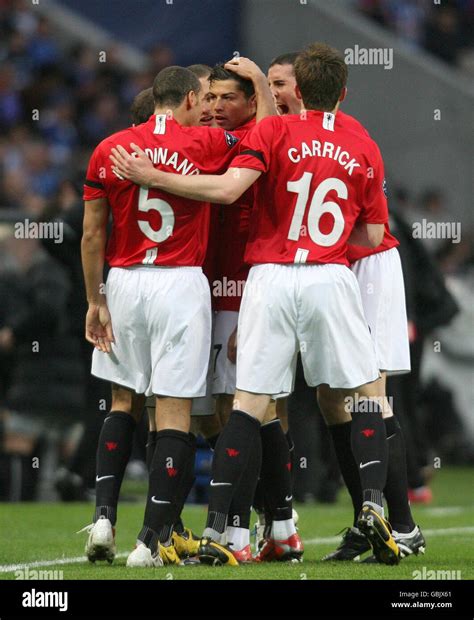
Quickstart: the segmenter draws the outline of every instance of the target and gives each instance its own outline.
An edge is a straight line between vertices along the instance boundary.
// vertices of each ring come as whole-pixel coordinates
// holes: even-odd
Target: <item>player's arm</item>
[[[85,202],[83,226],[83,234],[81,242],[81,253],[87,300],[89,305],[86,317],[86,340],[93,344],[97,349],[109,353],[111,349],[110,343],[114,342],[111,319],[107,306],[103,281],[103,275],[105,251],[107,236],[107,224],[109,209],[106,197]]]
[[[225,69],[232,71],[236,73],[243,78],[251,80],[253,84],[256,96],[257,108],[256,119],[257,123],[265,117],[278,114],[274,98],[270,90],[267,77],[261,70],[256,63],[249,59],[244,57],[237,57],[225,64]]]
[[[353,229],[348,241],[349,244],[374,248],[382,243],[385,231],[385,224],[388,220],[388,211],[386,195],[386,184],[384,176],[384,169],[382,157],[376,144],[372,142],[372,151],[367,163],[367,172],[364,185],[360,186],[361,192],[359,199],[361,206],[361,211],[357,222]]]
[[[114,165],[113,169],[115,173],[143,187],[157,188],[178,196],[199,201],[211,202],[221,204],[232,204],[257,180],[262,172],[245,168],[229,168],[223,175],[194,175],[186,176],[165,172],[155,169],[151,161],[140,147],[132,143],[131,147],[137,156],[132,156],[120,145],[112,149],[110,157]]]
[[[374,224],[359,222],[354,227],[348,240],[349,244],[367,247],[375,248],[382,242],[384,235],[384,224]]]

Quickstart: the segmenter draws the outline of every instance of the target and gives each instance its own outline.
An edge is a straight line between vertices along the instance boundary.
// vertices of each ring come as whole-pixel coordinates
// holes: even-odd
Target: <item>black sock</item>
[[[96,508],[94,518],[95,523],[101,516],[105,516],[115,526],[117,515],[117,505],[121,486],[126,467],[129,460],[132,448],[134,432],[136,424],[132,416],[124,412],[116,411],[111,411],[105,419],[100,433],[97,451],[96,488]]]
[[[395,416],[384,419],[386,431],[389,455],[388,461],[387,478],[384,494],[388,505],[390,523],[395,531],[402,533],[407,533],[413,530],[415,526],[412,516],[408,500],[408,490],[406,456],[405,444],[402,430]]]
[[[266,527],[267,526],[271,525],[272,519],[272,513],[265,496],[265,491],[263,482],[261,478],[259,478],[254,496],[253,507],[259,516],[260,520],[264,519]],[[290,465],[289,466],[291,478],[291,488],[293,488],[294,466],[294,444],[289,430],[285,434],[289,450],[290,457],[289,461]]]
[[[144,526],[138,538],[153,549],[157,540],[165,544],[170,540],[173,529],[173,525],[178,516],[179,490],[186,476],[190,459],[194,456],[194,446],[190,439],[189,434],[176,430],[163,430],[157,432],[156,446],[151,465],[148,494],[144,520]]]
[[[210,448],[214,451],[215,449],[215,447],[219,438],[219,434],[217,434],[210,437],[206,438],[206,440]]]
[[[351,441],[352,450],[359,472],[361,482],[363,502],[370,502],[383,509],[383,499],[382,494],[385,486],[387,474],[388,450],[385,426],[379,404],[375,400],[366,399],[358,401],[352,408]]]
[[[261,465],[261,453],[257,450],[252,450],[249,457],[246,468],[237,486],[230,505],[227,521],[227,525],[230,526],[249,529],[250,525],[250,517],[252,504],[254,497]]]
[[[291,435],[289,429],[285,434],[285,435],[288,445],[290,453],[291,459],[292,464],[293,464],[294,454],[294,443]]]
[[[280,420],[277,419],[265,424],[261,428],[262,454],[262,461],[261,476],[265,491],[265,502],[274,521],[292,519],[292,491],[291,468],[291,459],[288,441],[281,426]]]
[[[182,511],[187,498],[195,482],[195,460],[197,441],[195,434],[189,433],[189,439],[192,450],[189,456],[188,465],[184,476],[176,497],[176,510],[178,517],[175,521],[173,530],[181,535],[184,531],[184,525],[181,516]]]
[[[233,410],[228,422],[220,434],[215,450],[212,467],[212,479],[210,485],[208,514],[206,528],[221,534],[225,531],[227,516],[234,493],[245,470],[252,450],[257,451],[257,457],[261,459],[260,422],[247,413],[237,410]]]
[[[156,445],[157,431],[148,431],[148,437],[146,445],[146,465],[149,473],[150,472],[151,466],[152,461]]]
[[[252,504],[253,507],[259,516],[265,514],[265,499],[263,483],[261,477],[259,477],[257,483]]]
[[[295,448],[293,440],[289,430],[285,433],[285,434],[287,442],[289,447],[290,457],[290,464],[291,464],[290,468],[292,487],[292,489],[294,485],[295,469]]]
[[[328,429],[331,435],[337,459],[343,479],[345,483],[353,504],[354,516],[353,524],[356,525],[359,514],[362,508],[362,490],[358,466],[356,463],[351,446],[351,428],[352,424],[350,421],[345,423],[329,426]]]

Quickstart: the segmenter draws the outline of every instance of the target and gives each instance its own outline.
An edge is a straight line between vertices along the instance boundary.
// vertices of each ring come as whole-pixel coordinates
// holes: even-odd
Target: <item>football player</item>
[[[202,112],[199,80],[193,73],[181,67],[169,67],[158,74],[152,86],[156,112],[146,123],[119,132],[101,142],[91,157],[84,188],[85,207],[82,258],[89,307],[86,319],[86,339],[94,345],[92,373],[114,385],[111,411],[104,420],[97,453],[96,508],[85,550],[90,560],[106,559],[111,562],[115,554],[115,530],[118,495],[131,448],[134,428],[146,395],[156,395],[156,446],[152,458],[143,528],[138,535],[137,546],[126,561],[129,566],[153,566],[180,561],[170,539],[181,508],[178,499],[194,465],[195,438],[189,433],[191,399],[204,395],[210,345],[211,319],[209,286],[201,268],[207,245],[210,206],[206,201],[198,204],[130,183],[112,172],[109,156],[112,145],[137,141],[160,167],[185,175],[219,171],[226,167],[237,139],[218,129],[197,126]],[[110,209],[113,216],[112,232],[106,248],[106,227]],[[105,288],[102,283],[104,259],[111,267]]]
[[[402,269],[397,249],[398,242],[392,234],[387,223],[382,244],[373,249],[349,245],[348,257],[360,287],[364,311],[376,349],[378,365],[382,377],[378,381],[380,401],[384,403],[384,418],[388,441],[389,458],[386,485],[384,493],[388,505],[390,522],[394,530],[393,535],[400,549],[401,557],[425,551],[425,541],[420,529],[414,522],[408,501],[405,447],[403,433],[386,398],[385,384],[387,372],[399,374],[409,372],[410,366],[405,297]],[[356,523],[362,504],[362,496],[358,467],[352,455],[350,443],[350,417],[341,396],[323,385],[318,391],[318,400],[332,438],[343,477],[353,502],[354,514],[353,526],[347,529],[337,550],[325,556],[324,560],[354,560],[370,549],[367,539],[357,530]],[[298,52],[280,55],[272,61],[268,73],[269,83],[280,114],[302,114],[304,104],[297,93],[294,67]],[[353,117],[339,110],[336,116],[337,121],[357,133],[368,134],[366,128]]]
[[[298,88],[306,108],[305,115],[272,117],[261,122],[244,141],[244,148],[225,174],[215,177],[184,178],[155,171],[138,145],[131,145],[139,161],[120,148],[114,161],[120,174],[126,174],[133,159],[141,173],[142,184],[198,200],[205,198],[218,203],[231,204],[258,179],[245,258],[252,266],[242,302],[238,333],[237,389],[232,414],[216,445],[207,523],[198,553],[202,561],[231,563],[217,543],[223,540],[227,513],[237,486],[252,454],[260,452],[259,430],[271,397],[291,393],[296,356],[300,350],[307,383],[313,386],[328,385],[348,400],[351,417],[351,439],[354,456],[361,464],[360,475],[364,501],[356,525],[368,537],[377,559],[388,564],[398,563],[401,554],[384,517],[382,494],[387,474],[387,442],[376,380],[379,376],[373,343],[363,313],[356,276],[347,268],[347,242],[375,247],[381,244],[388,215],[384,187],[383,163],[375,141],[336,123],[336,113],[346,91],[347,68],[340,53],[323,44],[314,44],[298,56],[295,66]],[[289,520],[277,524],[268,543],[274,547],[284,547],[295,533]]]

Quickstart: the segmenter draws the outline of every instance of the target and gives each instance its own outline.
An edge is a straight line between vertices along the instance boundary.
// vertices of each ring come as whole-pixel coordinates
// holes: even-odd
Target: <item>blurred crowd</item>
[[[0,0],[0,500],[51,499],[84,499],[94,484],[95,448],[102,417],[109,407],[109,386],[90,377],[90,348],[83,338],[85,299],[80,261],[82,218],[81,186],[87,161],[94,146],[104,137],[130,124],[129,108],[136,94],[149,87],[158,70],[175,62],[173,51],[163,44],[149,51],[147,69],[134,73],[123,67],[116,47],[100,50],[72,43],[55,31],[47,19],[32,11],[29,0]],[[472,315],[474,292],[473,256],[468,234],[464,234],[461,243],[426,239],[414,244],[409,228],[415,220],[451,221],[443,192],[429,187],[420,198],[398,188],[391,199],[391,208],[396,212],[395,233],[407,238],[405,264],[416,372],[394,389],[404,401],[398,409],[406,411],[405,429],[411,438],[411,487],[426,487],[432,454],[441,454],[453,463],[472,460],[474,431],[463,417],[470,412],[469,393],[461,383],[473,368]],[[297,457],[309,457],[307,466],[295,475],[295,498],[335,502],[341,479],[323,427],[315,414],[315,393],[300,385],[294,397],[290,413]],[[383,1],[361,1],[362,9],[415,44],[428,44],[431,39],[445,40],[432,34],[437,25],[425,2]],[[473,43],[463,31],[470,14],[472,23],[472,2],[444,3],[448,24],[456,23],[452,51],[441,51],[447,61],[456,62],[460,50]],[[15,234],[14,223],[25,219],[61,222],[63,240],[27,238]],[[145,475],[137,464],[143,460],[145,429],[141,429],[134,454],[133,476]],[[438,328],[443,345],[441,355],[432,351]],[[427,375],[420,371],[423,344],[429,362]],[[428,280],[433,281],[432,296],[427,296]],[[448,275],[446,290],[441,271]],[[41,467],[31,464],[39,456]],[[466,11],[466,19],[460,19],[460,10]],[[419,276],[424,265],[426,277]],[[417,432],[429,427],[430,433]]]
[[[428,0],[356,0],[361,11],[366,15],[381,25],[391,30],[399,37],[412,46],[424,48],[447,63],[456,65],[472,75],[474,74],[474,0],[443,0],[439,3]]]
[[[31,2],[24,0],[0,0],[0,167],[0,209],[20,207],[34,214],[40,213],[57,198],[64,180],[80,179],[91,149],[104,137],[130,124],[129,108],[136,94],[151,84],[154,77],[161,68],[173,63],[173,52],[166,47],[158,45],[149,52],[148,68],[141,72],[129,72],[120,64],[118,47],[100,50],[80,44],[68,45],[56,36],[48,20],[31,11]]]

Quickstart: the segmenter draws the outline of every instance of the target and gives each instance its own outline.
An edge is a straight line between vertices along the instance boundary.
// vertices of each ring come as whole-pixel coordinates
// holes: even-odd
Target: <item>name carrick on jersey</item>
[[[375,248],[371,248],[363,246],[359,246],[351,244],[348,245],[348,251],[347,255],[348,259],[351,264],[360,259],[371,255],[385,251],[398,246],[399,242],[396,238],[390,231],[388,222],[385,226],[384,237],[382,243]],[[367,136],[370,135],[366,129],[358,120],[351,116],[340,111],[338,111],[336,117],[336,127],[343,127],[349,129],[351,129],[356,132],[360,132]]]
[[[357,220],[367,223],[384,224],[388,221],[387,201],[384,192],[384,168],[380,152],[376,144],[370,137],[336,125],[336,116],[327,112],[307,111],[305,118],[298,115],[275,116],[263,119],[242,142],[240,152],[230,166],[259,170],[263,173],[255,184],[256,197],[250,220],[250,230],[245,259],[249,264],[270,263],[336,263],[348,265],[347,254],[347,241]]]
[[[112,163],[109,157],[112,147],[121,144],[129,153],[131,141],[141,147],[159,170],[186,175],[201,174],[216,174],[224,171],[235,154],[238,139],[227,131],[205,127],[185,127],[164,115],[153,115],[146,123],[123,130],[107,138],[97,146],[90,160],[84,186],[84,201],[88,201],[106,197],[112,213],[112,232],[107,245],[106,259],[111,267],[124,267],[138,264],[180,266],[199,266],[203,263],[208,242],[210,207],[209,203],[195,201],[171,195],[161,190],[142,188],[126,180],[119,179],[112,171]]]

